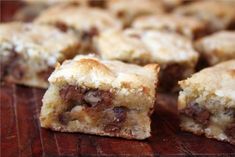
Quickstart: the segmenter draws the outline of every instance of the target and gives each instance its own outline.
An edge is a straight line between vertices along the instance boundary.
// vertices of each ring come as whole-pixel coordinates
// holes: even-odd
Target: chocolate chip
[[[54,25],[63,32],[66,32],[68,29],[67,25],[65,23],[61,22],[58,22]]]
[[[89,0],[88,4],[90,5],[88,6],[95,7],[105,8],[106,4],[105,0]]]
[[[209,122],[210,117],[210,113],[206,108],[200,107],[198,103],[194,102],[190,102],[192,103],[189,103],[187,107],[183,110],[180,112],[183,114],[194,119],[194,120],[203,125],[207,125]]]
[[[71,117],[69,112],[65,112],[65,113],[60,114],[58,118],[59,122],[64,125],[67,125],[70,120]]]
[[[60,88],[59,94],[60,92],[60,97],[66,102],[70,102],[80,104],[82,103],[83,95],[83,90],[81,88],[77,88],[76,86],[75,86],[70,85],[66,86],[61,89]]]
[[[93,107],[102,109],[103,108],[109,106],[112,102],[112,95],[109,91],[105,91],[96,89],[86,89],[79,87],[71,85],[68,85],[60,89],[59,94],[60,92],[60,97],[62,98],[64,102],[74,105],[83,105],[87,107]]]
[[[121,123],[125,121],[127,116],[127,108],[123,106],[119,106],[121,107],[114,107],[113,110],[115,117],[114,122],[119,123]]]
[[[123,11],[119,11],[117,14],[118,19],[119,18],[123,18],[125,16],[125,12]]]
[[[109,117],[107,117],[108,121],[109,121],[107,125],[104,127],[104,131],[107,132],[115,133],[120,132],[120,131],[123,126],[124,122],[125,122],[127,117],[127,113],[128,109],[127,108],[123,106],[118,106],[120,107],[114,107],[112,110],[114,114],[109,114],[113,116]]]

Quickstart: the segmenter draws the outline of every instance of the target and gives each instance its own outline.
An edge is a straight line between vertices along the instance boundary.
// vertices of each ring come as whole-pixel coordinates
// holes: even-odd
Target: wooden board
[[[46,156],[50,157],[63,156],[142,156],[173,155],[189,155],[187,156],[198,155],[204,156],[214,155],[235,156],[235,146],[214,140],[208,139],[202,136],[196,136],[192,134],[180,131],[178,124],[179,123],[176,106],[176,97],[159,93],[157,107],[155,112],[152,117],[152,137],[144,141],[128,140],[117,138],[101,137],[93,135],[88,135],[77,133],[64,133],[54,132],[40,127],[38,118],[41,106],[41,100],[45,90],[10,84],[2,84],[0,87],[0,133],[1,143],[0,156],[4,157],[27,156]],[[0,1],[0,13],[1,21],[10,21],[15,11],[23,5],[14,1],[4,1]]]

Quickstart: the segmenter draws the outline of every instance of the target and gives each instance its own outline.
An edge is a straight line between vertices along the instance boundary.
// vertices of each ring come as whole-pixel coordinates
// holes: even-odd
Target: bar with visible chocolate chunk
[[[73,4],[62,4],[51,7],[41,13],[39,17],[35,19],[34,23],[53,25],[66,32],[71,32],[76,34],[81,43],[81,45],[80,52],[84,52],[86,53],[93,52],[92,41],[93,37],[98,35],[101,32],[111,28],[114,29],[121,29],[122,25],[120,21],[105,10],[98,8],[96,8],[82,7],[77,4],[71,3]]]
[[[179,95],[178,104],[178,108],[180,116],[181,122],[180,126],[183,130],[191,132],[198,135],[205,134],[206,137],[228,142],[235,145],[235,60],[231,60],[219,64],[209,68],[207,68],[197,73],[192,75],[192,77],[185,80],[179,82],[182,89]]]
[[[150,0],[108,0],[106,6],[107,4],[107,8],[111,14],[112,13],[114,15],[123,22],[124,26],[129,26],[135,18],[145,15],[154,14],[160,14],[164,13],[164,9],[163,5],[160,1]]]
[[[47,79],[52,71],[54,70],[56,63],[72,57],[76,55],[79,47],[79,42],[75,36],[61,31],[55,27],[26,23],[13,22],[11,23],[0,24],[0,64],[1,80],[25,85],[30,86],[45,88],[49,85]]]
[[[125,62],[143,65],[150,63],[155,63],[160,64],[161,68],[159,76],[159,86],[158,90],[165,91],[171,91],[173,92],[178,91],[178,81],[190,76],[193,72],[198,59],[198,53],[194,50],[190,39],[172,32],[162,32],[154,30],[143,30],[130,28],[123,31],[118,30],[111,30],[100,34],[94,41],[97,51],[103,59],[120,60]]]
[[[58,66],[49,79],[50,85],[43,98],[43,104],[40,117],[41,126],[45,128],[49,128],[53,130],[65,132],[79,132],[100,135],[120,137],[131,139],[144,139],[149,137],[151,129],[150,126],[151,121],[150,116],[153,112],[156,95],[155,91],[157,83],[157,77],[159,69],[158,65],[154,64],[147,65],[143,67],[116,61],[101,60],[91,55],[87,56],[80,55],[72,60],[65,61],[62,65]]]
[[[233,4],[225,3],[221,0],[222,1],[217,0],[219,1],[195,1],[187,5],[181,6],[177,8],[173,11],[174,14],[195,17],[207,23],[208,31],[211,32],[215,32],[217,31],[226,29],[231,28],[235,25],[235,13],[234,6]]]
[[[195,42],[195,48],[200,54],[200,60],[199,64],[202,63],[204,64],[202,65],[198,65],[202,67],[214,65],[221,62],[232,59],[235,59],[235,31],[221,31],[213,34],[200,39]]]
[[[161,31],[165,31],[178,33],[189,38],[190,39],[196,39],[206,35],[208,32],[206,23],[198,19],[193,17],[189,17],[171,14],[161,14],[159,15],[153,15],[143,16],[138,18],[133,22],[132,27],[140,29],[152,29]]]

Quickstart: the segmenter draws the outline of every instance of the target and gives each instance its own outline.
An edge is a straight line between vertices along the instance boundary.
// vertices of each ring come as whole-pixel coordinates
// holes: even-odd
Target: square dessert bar
[[[195,42],[195,47],[197,50],[201,55],[199,66],[210,66],[226,60],[235,59],[235,31],[221,31],[208,36],[207,36]]]
[[[139,17],[140,16],[152,14],[160,14],[164,13],[164,9],[163,5],[160,1],[156,0],[108,0],[107,3],[107,8],[111,14],[112,13],[114,15],[123,22],[124,26],[129,26],[135,18]]]
[[[95,40],[95,44],[96,50],[100,55],[103,59],[120,60],[126,62],[138,64],[143,65],[150,63],[158,63],[161,67],[159,78],[159,89],[165,91],[173,91],[177,90],[178,81],[183,79],[187,77],[194,72],[194,69],[198,59],[198,53],[193,49],[192,44],[190,39],[186,38],[175,33],[163,32],[152,30],[127,29],[123,31],[116,30],[112,30],[101,33]]]
[[[53,72],[49,79],[50,85],[43,98],[43,105],[41,111],[40,119],[42,127],[49,128],[53,130],[65,132],[78,132],[101,135],[121,137],[129,139],[144,139],[149,137],[151,129],[150,126],[151,121],[150,116],[153,112],[156,95],[155,91],[157,83],[157,77],[159,69],[158,65],[154,64],[147,65],[143,67],[116,61],[107,61],[98,59],[92,56],[81,56],[76,57],[75,59],[66,61]]]
[[[14,20],[21,21],[25,21],[29,22],[33,21],[36,17],[40,15],[41,12],[54,5],[65,4],[75,4],[80,6],[95,7],[104,8],[106,5],[106,0],[21,0],[24,4],[24,6],[19,9],[14,15]]]
[[[235,26],[235,15],[234,4],[225,3],[221,0],[222,1],[217,0],[219,1],[214,0],[216,1],[199,1],[191,3],[187,5],[181,6],[175,9],[173,13],[175,14],[188,16],[192,16],[197,18],[207,23],[209,29],[207,29],[211,32],[215,32],[216,31],[225,29],[230,28],[234,28]]]
[[[235,144],[235,60],[231,60],[219,64],[213,67],[208,68],[201,71],[195,74],[191,77],[179,83],[182,88],[179,96],[178,105],[181,121],[180,125],[182,129],[193,133],[199,135],[204,134],[209,138],[214,138],[218,140],[225,141]]]
[[[160,15],[155,15],[143,16],[138,18],[133,22],[132,27],[140,29],[152,29],[162,31],[166,31],[178,33],[187,37],[191,39],[196,39],[201,37],[207,34],[208,32],[206,23],[198,19],[193,17],[189,17],[171,14],[164,14]]]
[[[15,23],[10,23],[0,24],[0,52],[1,80],[3,80],[15,83],[38,87],[46,88],[48,85],[47,79],[57,63],[74,56],[77,54],[77,50],[79,46],[79,43],[75,36],[67,33],[62,32],[58,29],[50,26],[45,26],[34,24],[28,24],[13,22]]]
[[[92,44],[92,38],[97,35],[101,32],[111,28],[114,29],[121,29],[122,25],[120,21],[113,16],[108,12],[104,10],[97,8],[82,7],[77,4],[73,3],[71,4],[62,4],[53,6],[42,12],[40,16],[39,17],[35,19],[35,23],[54,25],[63,31],[66,31],[75,33],[80,41],[81,41],[81,46],[80,51],[83,52],[88,52],[93,51]]]

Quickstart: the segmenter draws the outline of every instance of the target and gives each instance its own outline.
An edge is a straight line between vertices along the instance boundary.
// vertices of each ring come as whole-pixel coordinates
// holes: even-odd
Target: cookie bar
[[[95,7],[104,8],[106,5],[106,0],[21,0],[26,4],[18,10],[17,11],[15,15],[14,13],[14,20],[21,21],[29,22],[33,21],[36,17],[40,15],[41,12],[54,5],[65,4],[75,4],[80,6]]]
[[[121,22],[109,13],[106,11],[98,8],[94,8],[82,7],[76,4],[60,4],[62,5],[58,5],[51,7],[43,12],[41,14],[38,18],[35,19],[35,23],[46,24],[57,26],[60,29],[64,31],[71,31],[76,34],[78,38],[81,42],[82,46],[80,51],[83,52],[87,51],[88,52],[92,51],[92,38],[97,35],[101,32],[111,28],[114,29],[120,29],[122,26]]]
[[[34,24],[26,24],[14,22],[10,23],[0,24],[0,55],[1,75],[1,79],[11,82],[31,86],[46,88],[48,85],[47,79],[57,63],[74,56],[77,54],[77,50],[79,47],[79,43],[75,36],[67,33],[62,32],[58,29],[50,26],[45,26]]]
[[[153,14],[160,14],[164,12],[164,10],[163,5],[159,2],[161,1],[149,0],[108,0],[107,3],[107,8],[111,13],[117,17],[123,22],[125,26],[129,26],[136,17],[144,15]]]
[[[195,47],[197,50],[197,51],[201,53],[201,56],[200,63],[204,65],[201,66],[208,66],[214,65],[220,62],[232,59],[235,59],[235,31],[221,31],[208,36],[202,38],[195,43]]]
[[[144,43],[140,40],[139,35],[139,34],[133,36],[129,34],[129,31],[115,30],[110,30],[100,34],[99,36],[95,38],[94,43],[95,43],[96,51],[101,57],[101,58],[111,60],[120,60],[125,62],[132,63],[140,65],[144,65],[150,63],[151,58],[151,54]]]
[[[180,125],[182,129],[193,133],[198,135],[205,134],[206,137],[210,138],[214,138],[218,140],[225,141],[235,144],[235,79],[235,60],[231,60],[203,70],[195,74],[190,78],[180,82],[182,89],[179,96],[178,105],[181,121]]]
[[[150,116],[153,111],[155,99],[155,91],[157,82],[157,78],[159,67],[155,64],[147,65],[143,67],[116,61],[107,61],[98,59],[92,56],[85,56],[79,55],[75,59],[66,61],[53,72],[49,79],[50,85],[43,98],[43,104],[40,119],[42,127],[49,128],[53,130],[65,132],[79,132],[100,135],[120,137],[131,139],[144,139],[150,137]]]
[[[199,38],[207,34],[207,27],[206,23],[202,22],[202,21],[197,19],[193,17],[179,16],[171,14],[164,14],[162,15],[157,15],[143,16],[138,18],[134,21],[132,25],[134,28],[143,29],[153,29],[161,31],[166,31],[178,33],[187,37],[191,39],[194,39]]]
[[[154,31],[155,30],[147,30],[127,29],[123,31],[117,30],[112,30],[104,32],[98,36],[95,40],[95,44],[97,51],[103,59],[120,60],[126,62],[138,64],[143,65],[150,63],[156,63],[161,66],[159,88],[168,91],[174,90],[177,85],[178,81],[185,78],[193,73],[196,64],[198,59],[198,53],[193,49],[191,41],[189,39],[174,33]]]
[[[187,5],[178,7],[174,12],[176,14],[178,14],[188,16],[192,16],[197,18],[203,21],[208,23],[208,27],[210,32],[214,32],[220,30],[226,29],[230,27],[235,24],[235,12],[234,7],[235,6],[224,3],[219,2],[221,1],[200,1],[192,3],[191,3]]]

